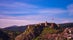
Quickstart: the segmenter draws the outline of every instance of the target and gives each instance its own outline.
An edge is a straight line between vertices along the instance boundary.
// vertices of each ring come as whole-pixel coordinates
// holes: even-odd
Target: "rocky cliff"
[[[32,25],[28,25],[27,29],[25,30],[26,31],[16,37],[15,40],[35,40],[40,38],[41,37],[41,39],[39,40],[41,40],[46,37],[46,39],[48,35],[54,34],[58,32],[57,28],[58,30],[58,26],[54,23],[47,23],[47,25],[44,24],[46,23],[42,23],[40,24]],[[39,38],[37,38],[38,36]],[[48,36],[48,38],[49,38],[49,37]]]

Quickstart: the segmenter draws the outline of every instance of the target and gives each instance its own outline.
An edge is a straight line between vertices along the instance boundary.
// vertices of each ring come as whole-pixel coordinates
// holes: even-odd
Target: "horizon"
[[[63,23],[68,23],[73,22],[73,0],[0,0],[0,28],[3,28],[14,25],[21,25],[32,24],[41,23],[46,21],[49,22],[53,22],[58,24]]]
[[[41,23],[34,23],[30,24],[20,25],[12,25],[5,27],[7,26],[3,27],[0,28],[5,28],[9,27],[7,28],[12,27],[18,27],[22,26],[33,25],[44,23],[46,22],[40,22]],[[54,23],[56,24],[67,24],[65,23]],[[48,23],[52,23],[54,22],[47,22]],[[69,23],[73,23],[73,22],[67,22]]]

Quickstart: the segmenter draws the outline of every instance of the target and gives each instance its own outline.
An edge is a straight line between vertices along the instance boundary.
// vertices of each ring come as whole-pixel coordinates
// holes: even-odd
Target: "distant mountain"
[[[1,29],[3,32],[7,34],[10,38],[9,40],[14,40],[16,36],[24,32],[27,27],[28,26],[18,26],[14,25],[16,26],[12,26]],[[1,37],[0,36],[0,38],[1,38]]]
[[[19,31],[20,32],[26,31],[24,30],[28,27],[24,26],[12,26],[4,28],[4,30],[9,30],[17,32]]]
[[[61,23],[63,24],[59,24],[59,26],[65,28],[69,27],[73,27],[73,23]]]
[[[24,30],[28,27],[26,26],[18,26],[14,25],[16,26],[12,26],[4,28],[6,30],[16,31],[17,33],[17,31],[21,32],[26,31]],[[64,28],[69,27],[73,27],[73,23],[61,23],[63,24],[58,24],[59,26]],[[55,28],[56,28],[56,27],[55,26]]]

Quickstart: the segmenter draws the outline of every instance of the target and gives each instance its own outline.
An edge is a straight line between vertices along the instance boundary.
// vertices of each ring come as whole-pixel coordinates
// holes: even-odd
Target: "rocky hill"
[[[23,26],[17,27],[19,26],[6,27],[8,28],[1,29],[4,33],[8,35],[9,39],[10,40],[73,40],[73,35],[72,37],[73,33],[73,26],[72,25],[73,23],[67,23],[61,24],[49,23],[45,22],[45,23],[34,24]],[[0,33],[0,35],[1,35],[1,34]],[[0,38],[1,38],[1,37],[0,36]]]
[[[41,24],[28,25],[27,29],[25,30],[26,31],[16,37],[15,40],[50,40],[48,39],[52,38],[51,35],[53,34],[57,34],[59,32],[63,32],[58,30],[60,28],[54,23],[39,23]],[[54,40],[55,39],[53,39],[53,40]],[[52,40],[52,39],[51,39],[51,40]]]

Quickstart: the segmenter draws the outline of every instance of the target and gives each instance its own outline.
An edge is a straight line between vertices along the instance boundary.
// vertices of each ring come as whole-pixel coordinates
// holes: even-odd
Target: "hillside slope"
[[[49,24],[47,23],[48,25],[46,26],[45,24],[42,24],[41,25],[39,24],[39,25],[31,25],[31,26],[28,26],[28,28],[25,30],[26,31],[16,37],[15,40],[35,40],[38,39],[37,37],[41,37],[41,39],[40,40],[42,40],[43,39],[43,35],[45,39],[45,35],[47,35],[47,34],[53,34],[53,33],[57,33],[58,32],[57,29],[56,29],[58,26],[55,23],[52,23],[52,24],[49,23]],[[56,27],[55,29],[54,27]],[[53,26],[55,26],[53,27]],[[52,27],[52,28],[51,27]]]

